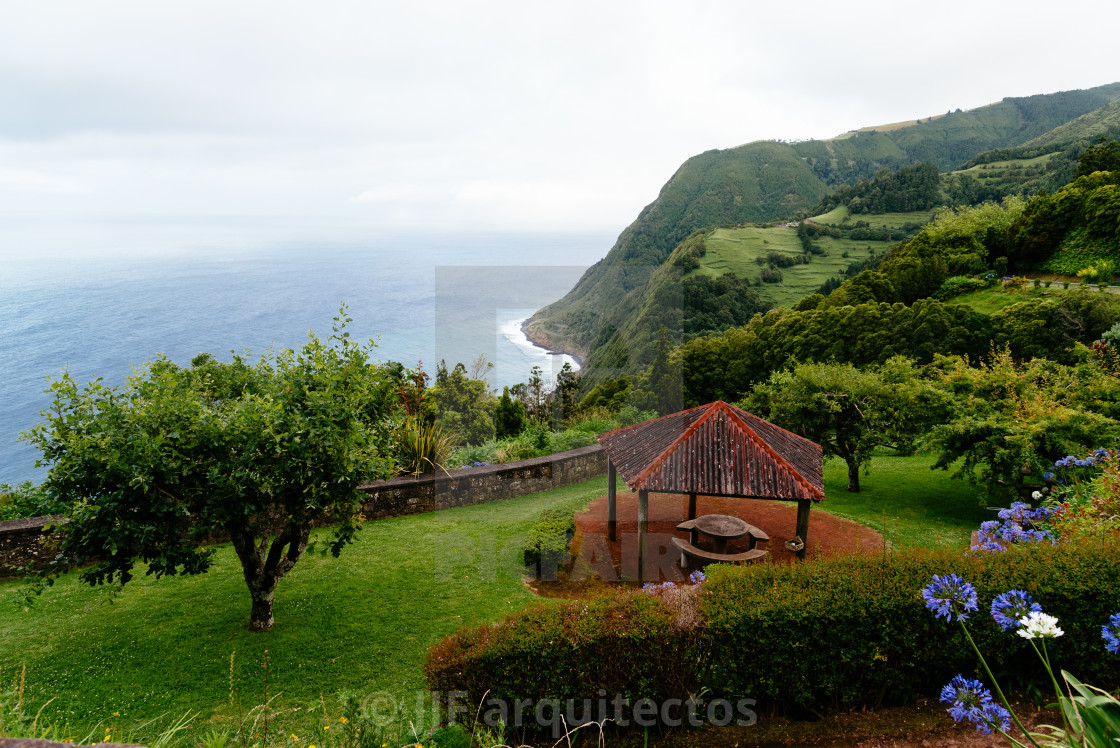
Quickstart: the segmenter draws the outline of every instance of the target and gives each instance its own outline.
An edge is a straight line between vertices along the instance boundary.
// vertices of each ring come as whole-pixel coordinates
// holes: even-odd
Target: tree
[[[42,580],[49,585],[57,573],[81,566],[80,579],[93,585],[131,581],[136,562],[146,562],[148,575],[198,574],[208,570],[214,552],[204,545],[212,536],[228,536],[240,561],[251,599],[250,630],[263,631],[273,626],[273,601],[277,585],[306,551],[314,524],[337,523],[329,548],[335,556],[356,537],[364,495],[356,489],[363,481],[391,475],[390,416],[397,404],[399,382],[390,369],[368,363],[373,344],[356,345],[344,329],[349,320],[343,309],[326,344],[312,335],[301,349],[266,353],[254,365],[236,354],[230,363],[220,363],[208,354],[199,355],[185,369],[161,356],[133,373],[121,387],[107,387],[99,379],[82,387],[67,373],[52,384],[53,400],[45,422],[22,436],[43,451],[39,463],[50,466],[44,489],[70,505],[69,522],[61,529],[60,557]]]
[[[930,441],[939,454],[935,468],[955,468],[954,476],[984,483],[989,493],[1018,496],[1026,475],[1041,476],[1048,465],[1060,457],[1114,441],[1120,433],[1120,425],[1115,418],[1117,387],[1109,376],[1094,366],[1067,367],[1039,357],[1019,365],[1007,350],[993,354],[977,366],[962,358],[941,357],[929,368],[937,374],[933,384],[954,398],[953,416],[932,430]]]
[[[518,435],[525,428],[527,421],[522,404],[510,397],[510,387],[503,387],[503,394],[499,399],[495,411],[495,430],[497,439],[505,439]]]
[[[459,362],[449,371],[442,360],[437,366],[435,385],[430,390],[430,400],[437,414],[437,422],[442,429],[454,433],[467,444],[480,444],[494,437],[495,427],[491,414],[495,404],[486,381],[468,376],[465,365]]]
[[[848,467],[848,492],[859,492],[859,470],[869,463],[875,446],[893,442],[907,448],[942,407],[939,403],[945,399],[915,382],[911,361],[899,358],[885,364],[883,374],[874,370],[861,370],[849,364],[801,364],[791,370],[774,373],[767,382],[756,386],[743,407],[793,432],[819,443],[826,457],[840,457]]]

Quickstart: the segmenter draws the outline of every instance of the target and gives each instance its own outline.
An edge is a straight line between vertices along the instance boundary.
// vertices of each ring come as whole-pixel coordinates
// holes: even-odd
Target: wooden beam
[[[697,506],[696,508],[697,497],[697,493],[689,493],[688,515],[687,518],[689,520],[696,519],[697,515]]]
[[[645,579],[646,544],[648,525],[648,491],[643,489],[639,490],[638,503],[638,584],[644,583]]]
[[[809,520],[811,507],[813,502],[809,499],[798,499],[798,508],[796,530],[796,535],[802,540],[802,548],[797,553],[797,557],[801,560],[805,560],[808,544]]]
[[[617,541],[617,504],[616,500],[617,486],[617,471],[613,461],[608,459],[608,539],[611,541]]]

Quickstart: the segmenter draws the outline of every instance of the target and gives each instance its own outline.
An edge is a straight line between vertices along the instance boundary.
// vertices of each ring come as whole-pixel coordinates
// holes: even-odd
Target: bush
[[[51,499],[41,485],[36,485],[28,480],[16,486],[8,484],[0,484],[0,521],[60,514],[66,514],[70,508],[68,504]]]
[[[462,629],[430,649],[424,665],[425,678],[432,691],[466,691],[465,703],[479,704],[485,695],[512,703],[516,699],[532,699],[535,704],[548,699],[598,702],[604,692],[609,700],[620,694],[632,703],[643,697],[660,702],[698,692],[696,683],[703,660],[697,631],[679,627],[672,609],[660,596],[624,591],[580,602],[536,604],[495,624]]]
[[[538,578],[545,578],[555,582],[555,575],[558,570],[567,566],[570,560],[570,544],[575,532],[574,510],[549,509],[544,512],[530,530],[521,553],[521,561],[527,568],[531,566],[535,567]]]
[[[783,279],[783,275],[779,269],[768,267],[762,270],[759,276],[760,280],[765,283],[780,283]]]
[[[936,298],[944,300],[967,292],[986,288],[988,284],[983,280],[978,279],[967,276],[953,276],[945,280],[941,285],[935,294]]]
[[[1020,686],[1039,674],[1026,640],[1003,633],[984,608],[995,595],[1015,588],[1028,591],[1047,613],[1057,616],[1067,635],[1049,645],[1053,662],[1079,677],[1112,686],[1120,682],[1120,659],[1104,657],[1100,629],[1120,607],[1120,546],[1114,540],[1059,546],[1032,544],[1004,552],[963,555],[946,551],[917,551],[872,557],[858,556],[788,566],[772,564],[749,567],[711,567],[702,602],[715,652],[712,679],[706,684],[717,694],[747,696],[777,705],[793,705],[818,711],[906,702],[933,697],[954,674],[974,672],[976,661],[959,628],[926,612],[919,592],[936,574],[957,573],[977,588],[983,605],[970,622],[970,630],[998,673],[1002,670]]]

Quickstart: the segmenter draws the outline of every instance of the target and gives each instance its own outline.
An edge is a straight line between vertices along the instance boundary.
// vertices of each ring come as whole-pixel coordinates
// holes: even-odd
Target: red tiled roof
[[[822,450],[819,445],[722,401],[672,414],[601,435],[597,438],[623,479],[631,489],[708,495],[782,499],[824,499]]]

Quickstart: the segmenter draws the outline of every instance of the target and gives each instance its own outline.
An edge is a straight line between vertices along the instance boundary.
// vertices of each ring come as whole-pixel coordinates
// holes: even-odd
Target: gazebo
[[[811,504],[824,499],[822,449],[818,444],[792,433],[722,400],[600,435],[598,439],[608,457],[608,539],[617,540],[616,496],[617,474],[638,494],[638,576],[642,582],[646,552],[649,492],[685,494],[689,496],[688,520],[696,519],[696,495],[798,501],[795,535],[802,541],[797,557],[805,559]]]

